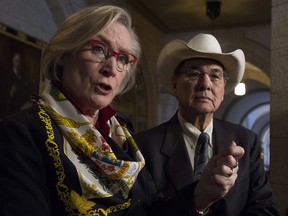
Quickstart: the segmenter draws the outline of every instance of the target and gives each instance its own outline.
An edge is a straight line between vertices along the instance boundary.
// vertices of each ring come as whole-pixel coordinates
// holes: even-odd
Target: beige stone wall
[[[274,190],[274,198],[281,212],[281,215],[284,216],[288,208],[288,141],[288,65],[288,1],[272,0],[272,36],[271,40],[272,44],[271,49],[271,122],[270,126],[271,130],[271,171],[270,173],[271,183]]]

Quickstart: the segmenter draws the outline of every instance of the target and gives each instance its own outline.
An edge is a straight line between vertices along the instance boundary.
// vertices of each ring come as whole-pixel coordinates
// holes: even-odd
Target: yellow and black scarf
[[[105,139],[97,129],[65,96],[59,89],[52,85],[47,85],[40,100],[40,105],[49,115],[54,122],[58,125],[64,136],[66,143],[66,150],[68,158],[73,162],[77,169],[79,178],[83,192],[83,194],[88,192],[91,196],[95,198],[116,196],[124,198],[127,198],[130,191],[140,171],[143,167],[145,163],[144,159],[136,144],[127,129],[119,124],[115,116],[111,117],[108,122],[110,129],[109,135],[116,143],[121,144],[127,140],[128,140],[135,154],[134,161],[127,161],[118,159]],[[84,155],[91,159],[97,169],[92,170],[82,164],[76,159],[78,155],[72,150],[76,148]]]

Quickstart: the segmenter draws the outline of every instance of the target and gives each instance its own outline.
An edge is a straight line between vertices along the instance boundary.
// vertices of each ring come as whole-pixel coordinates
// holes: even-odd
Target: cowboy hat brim
[[[242,50],[238,49],[233,52],[228,53],[212,52],[205,52],[200,50],[196,50],[192,48],[182,40],[174,40],[166,45],[162,50],[158,58],[157,65],[157,74],[160,81],[163,87],[167,89],[169,93],[173,95],[172,82],[172,77],[178,65],[185,60],[193,58],[203,58],[212,59],[217,61],[221,63],[228,74],[229,78],[226,84],[225,89],[226,94],[232,91],[235,87],[241,80],[244,74],[245,66],[245,58],[244,54]]]

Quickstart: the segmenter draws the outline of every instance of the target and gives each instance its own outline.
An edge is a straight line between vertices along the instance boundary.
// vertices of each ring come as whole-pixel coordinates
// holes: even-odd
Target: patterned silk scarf
[[[80,113],[78,109],[71,103],[59,89],[52,85],[47,85],[47,86],[42,95],[42,99],[40,99],[40,103],[43,108],[50,116],[59,127],[72,149],[76,149],[79,153],[91,159],[94,169],[90,169],[90,173],[92,172],[95,179],[89,188],[89,190],[94,190],[98,197],[104,197],[115,196],[125,198],[127,198],[130,191],[136,179],[138,174],[143,167],[145,163],[144,159],[135,142],[126,128],[120,125],[114,115],[107,123],[110,125],[110,132],[109,136],[117,143],[120,144],[128,140],[135,154],[134,161],[118,160],[111,148],[99,131],[95,127],[84,115]],[[76,167],[81,182],[85,178],[85,174],[81,173],[81,170]]]

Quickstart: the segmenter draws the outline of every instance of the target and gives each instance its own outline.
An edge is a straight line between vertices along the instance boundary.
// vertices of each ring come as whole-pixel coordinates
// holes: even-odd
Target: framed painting
[[[4,24],[0,23],[0,96],[1,100],[0,113],[0,119],[7,115],[15,113],[26,107],[28,103],[30,96],[34,94],[39,94],[39,92],[42,87],[44,80],[43,76],[41,76],[40,71],[41,58],[43,49],[45,47],[45,43],[30,36],[24,33],[14,29]]]

